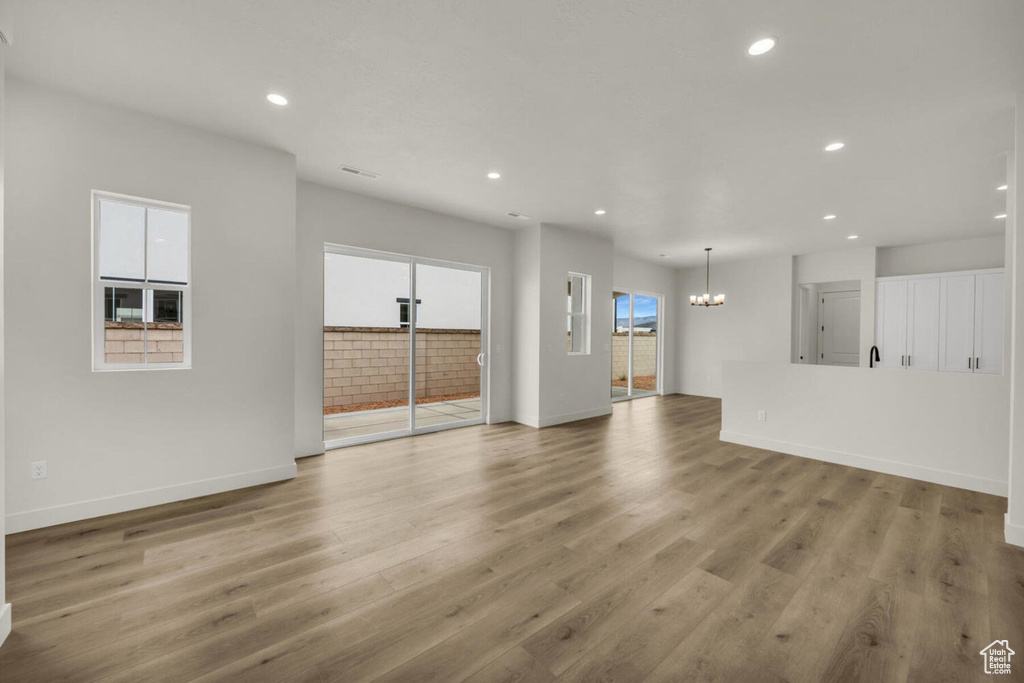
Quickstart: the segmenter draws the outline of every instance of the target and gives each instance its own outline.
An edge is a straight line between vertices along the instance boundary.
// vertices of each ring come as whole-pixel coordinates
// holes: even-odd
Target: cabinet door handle
[[[901,366],[904,366],[905,364],[905,355],[901,355]]]
[[[912,360],[912,356],[908,354],[907,359],[907,366],[910,367],[912,363],[911,358]]]
[[[979,369],[980,365],[980,359],[977,357],[975,357],[974,369],[976,370]]]
[[[972,360],[970,356],[968,359],[968,369],[972,369]]]

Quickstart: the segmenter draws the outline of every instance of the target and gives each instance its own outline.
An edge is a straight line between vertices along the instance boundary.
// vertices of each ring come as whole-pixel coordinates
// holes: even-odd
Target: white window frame
[[[191,263],[192,242],[191,235],[191,206],[102,191],[92,190],[91,238],[92,322],[93,327],[92,344],[93,372],[102,372],[153,370],[191,370],[192,356],[192,310],[191,287],[192,282]],[[101,200],[131,205],[147,209],[161,209],[183,212],[186,216],[186,284],[182,285],[169,283],[101,278],[99,268],[99,252],[101,240],[100,209]],[[150,296],[145,292],[157,290],[182,292],[182,308],[183,353],[181,362],[137,363],[108,363],[105,359],[105,308],[104,295],[106,287],[117,287],[143,290],[143,320],[147,319]],[[148,250],[148,235],[144,235],[144,248]],[[143,260],[147,263],[147,252],[143,251]]]
[[[567,284],[570,289],[569,296],[569,308],[567,315],[568,330],[571,335],[574,319],[580,319],[582,323],[580,327],[583,339],[579,351],[572,351],[570,346],[566,353],[571,356],[581,356],[590,355],[591,351],[590,343],[591,337],[591,276],[583,273],[569,271],[567,275]],[[582,312],[572,312],[571,307],[571,293],[572,281],[574,277],[581,278],[583,287],[582,296],[583,303]]]

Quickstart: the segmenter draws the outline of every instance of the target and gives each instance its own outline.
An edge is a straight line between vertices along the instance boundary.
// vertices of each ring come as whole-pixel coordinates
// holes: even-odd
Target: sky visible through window
[[[657,299],[652,297],[634,296],[634,318],[638,320],[642,318],[657,316]],[[617,299],[617,309],[616,318],[620,320],[629,318],[629,296],[624,296]]]

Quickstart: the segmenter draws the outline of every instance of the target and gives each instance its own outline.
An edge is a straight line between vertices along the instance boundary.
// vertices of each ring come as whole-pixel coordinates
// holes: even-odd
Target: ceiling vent
[[[345,165],[343,165],[338,168],[344,172],[357,176],[373,180],[375,180],[379,178],[381,174],[374,172],[353,167]]]
[[[531,220],[530,217],[516,212],[508,212],[507,215],[509,217],[521,220]]]

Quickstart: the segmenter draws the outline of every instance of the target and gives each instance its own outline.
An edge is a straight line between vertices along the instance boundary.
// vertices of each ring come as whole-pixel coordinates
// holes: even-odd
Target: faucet
[[[873,345],[869,353],[869,367],[873,369],[875,361],[880,362],[879,351],[877,345]]]

